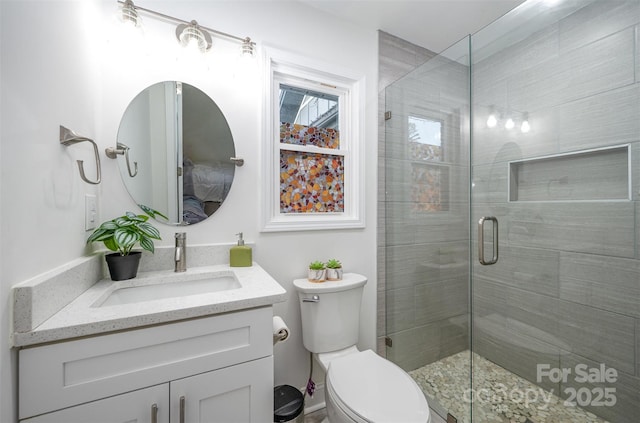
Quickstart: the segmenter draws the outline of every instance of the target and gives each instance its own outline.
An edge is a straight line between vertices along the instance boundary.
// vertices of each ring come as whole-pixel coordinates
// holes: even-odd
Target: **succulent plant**
[[[326,268],[324,263],[320,261],[314,261],[309,264],[309,269],[312,270],[322,270]]]
[[[333,269],[338,269],[342,267],[342,265],[340,261],[336,259],[329,259],[326,263],[326,268]]]

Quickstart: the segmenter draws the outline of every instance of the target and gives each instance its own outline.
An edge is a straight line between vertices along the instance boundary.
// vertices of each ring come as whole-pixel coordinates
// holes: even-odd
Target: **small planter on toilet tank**
[[[342,265],[340,261],[335,259],[329,259],[326,264],[326,279],[330,281],[337,281],[343,279],[343,270]]]
[[[309,264],[308,275],[308,280],[311,282],[324,282],[326,279],[326,268],[324,263],[319,261],[314,261]]]

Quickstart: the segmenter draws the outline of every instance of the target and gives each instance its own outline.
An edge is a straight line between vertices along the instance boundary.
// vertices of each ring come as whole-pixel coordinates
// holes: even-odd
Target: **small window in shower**
[[[434,212],[447,211],[449,208],[449,200],[448,196],[449,190],[449,167],[442,165],[435,165],[419,163],[412,163],[411,172],[411,178],[412,182],[411,187],[412,209],[417,212]]]
[[[408,139],[411,159],[415,160],[438,161],[443,161],[442,134],[442,122],[426,118],[413,116],[408,116]]]
[[[442,136],[443,121],[423,117],[408,115],[407,129],[409,156],[411,160],[411,194],[412,210],[416,212],[434,212],[447,211],[449,207],[449,167],[442,163],[444,159]]]

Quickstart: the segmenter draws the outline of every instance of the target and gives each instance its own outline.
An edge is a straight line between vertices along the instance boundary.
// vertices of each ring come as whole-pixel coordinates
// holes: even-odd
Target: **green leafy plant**
[[[144,215],[137,215],[132,212],[126,212],[126,214],[101,224],[88,238],[87,243],[98,242],[102,242],[109,250],[118,252],[123,256],[129,255],[133,247],[139,243],[142,248],[152,253],[154,252],[154,244],[153,240],[161,240],[160,233],[154,226],[147,222],[150,216]]]
[[[326,268],[331,269],[338,269],[342,267],[342,265],[340,261],[336,259],[329,259],[326,264]]]
[[[159,211],[156,210],[152,208],[142,204],[138,204],[138,205],[146,214],[155,219],[158,219],[158,217],[162,217],[164,220],[169,221],[168,217]]]
[[[323,262],[319,261],[314,261],[309,264],[309,269],[312,270],[321,270],[325,269],[325,265]]]

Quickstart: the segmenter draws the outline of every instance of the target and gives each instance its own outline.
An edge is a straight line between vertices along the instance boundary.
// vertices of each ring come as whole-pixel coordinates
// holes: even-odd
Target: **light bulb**
[[[192,20],[189,24],[181,24],[177,26],[176,32],[176,36],[181,45],[190,50],[195,50],[204,53],[208,51],[211,48],[212,42],[211,38],[208,32],[201,30],[196,21]]]
[[[507,129],[509,130],[514,128],[515,124],[515,123],[512,118],[508,118],[506,122],[505,123],[505,129]]]
[[[249,37],[247,37],[242,41],[241,48],[241,57],[247,59],[252,59],[254,55],[254,47],[253,43]]]
[[[496,127],[496,126],[498,122],[496,117],[494,113],[492,113],[488,116],[487,123],[487,127],[492,128]]]
[[[138,14],[132,1],[130,0],[126,0],[121,8],[119,18],[121,23],[124,25],[135,28],[141,28],[141,20]]]
[[[528,120],[524,120],[521,125],[521,132],[523,133],[527,133],[531,130],[530,125]]]

